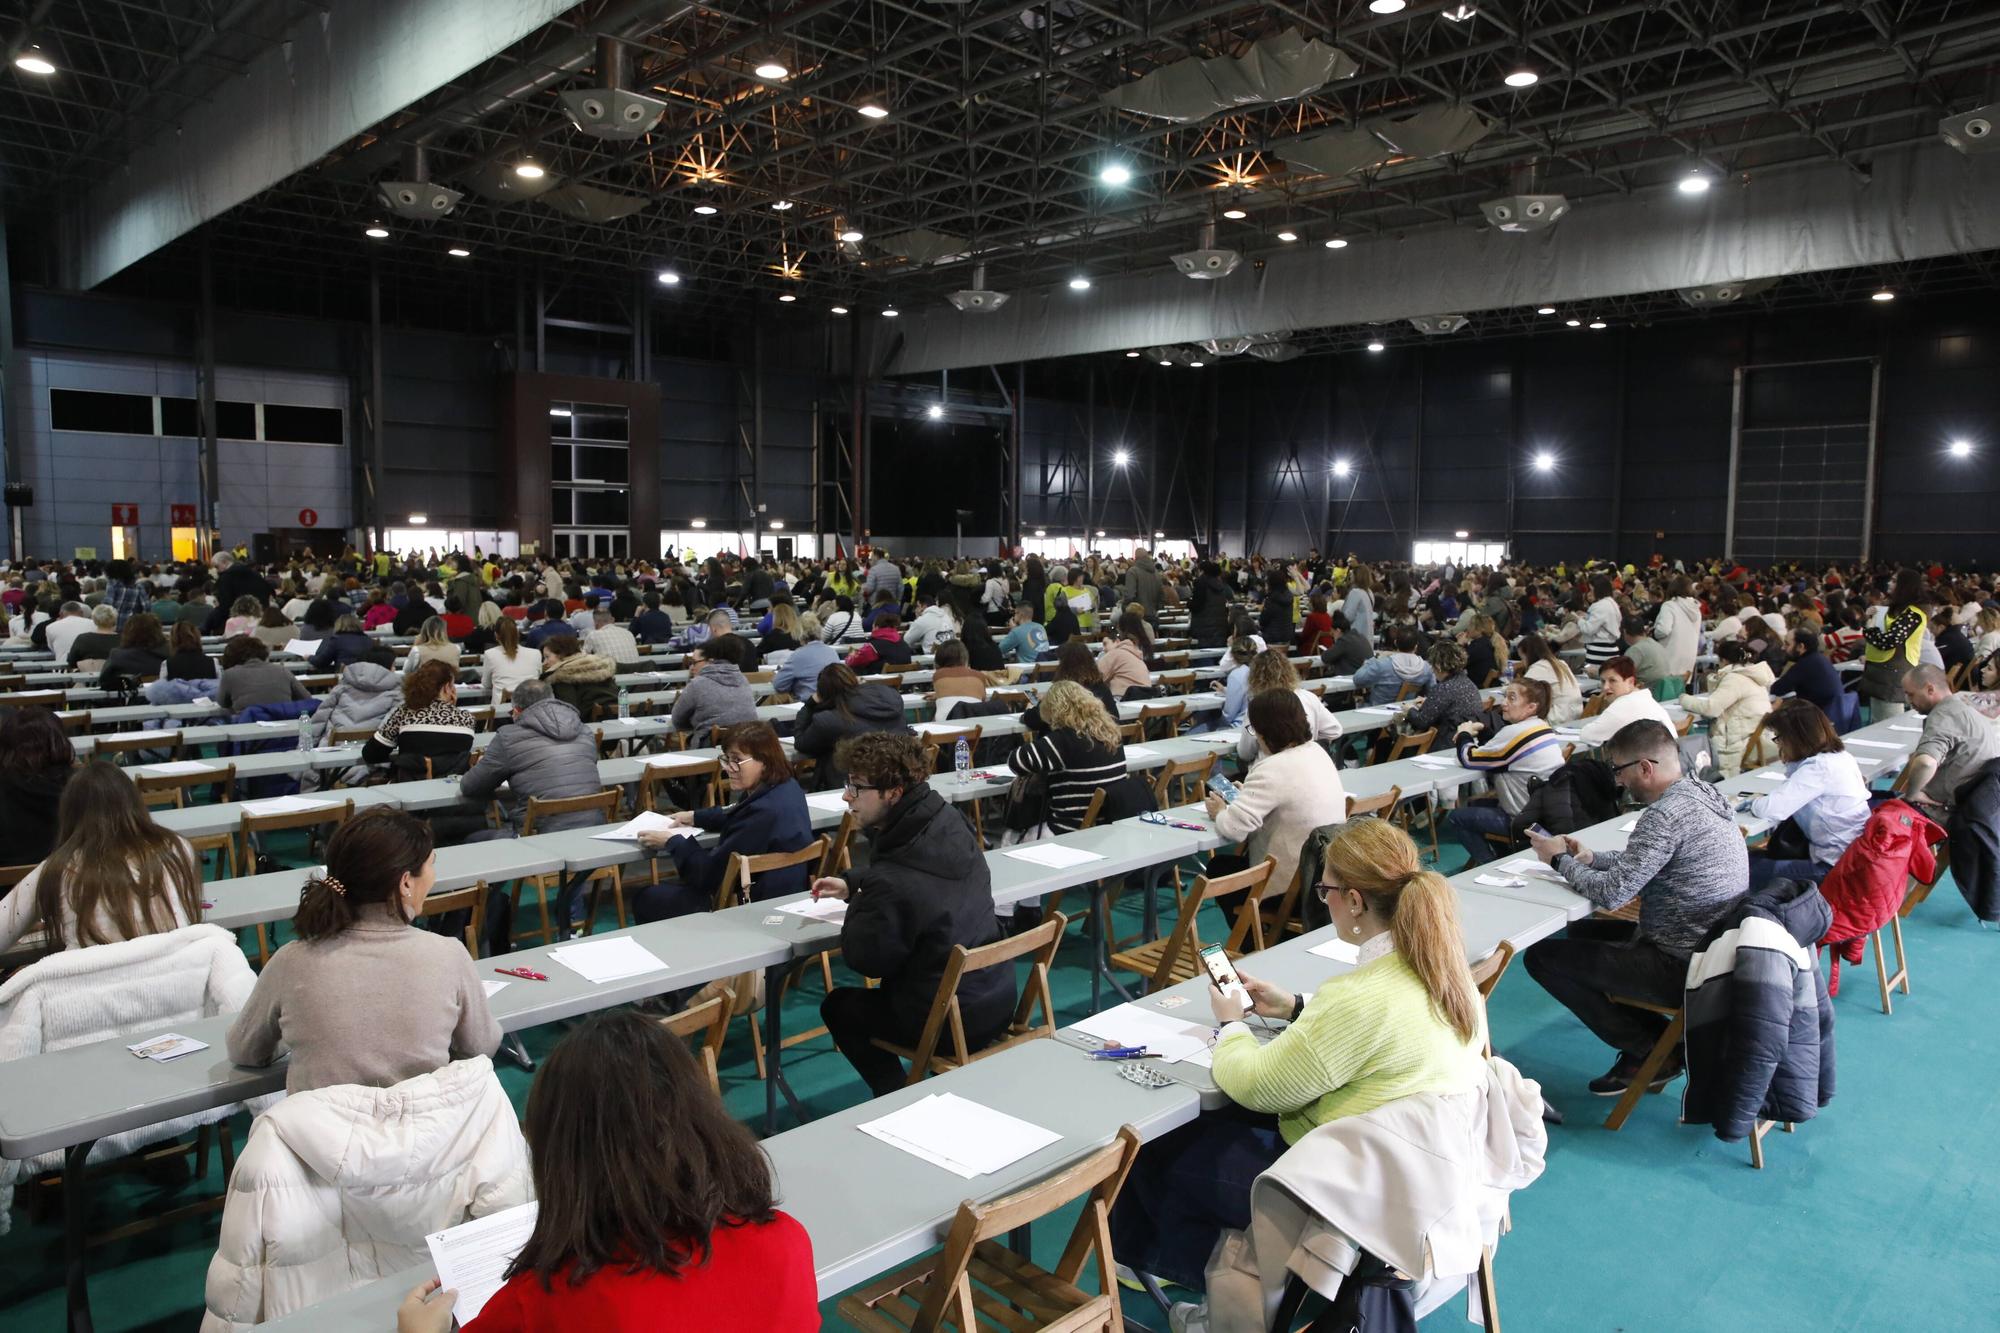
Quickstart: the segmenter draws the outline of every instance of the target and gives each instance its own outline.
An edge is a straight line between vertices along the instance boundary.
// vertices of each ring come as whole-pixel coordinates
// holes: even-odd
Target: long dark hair
[[[563,1039],[547,1057],[528,1094],[525,1129],[539,1205],[533,1233],[506,1270],[508,1277],[532,1273],[551,1291],[555,1274],[566,1269],[572,1287],[606,1266],[671,1275],[707,1261],[717,1227],[768,1224],[776,1211],[771,1166],[750,1130],[730,1117],[682,1040],[630,1009],[597,1013]],[[613,1151],[611,1143],[628,1140],[645,1148],[632,1156]]]
[[[75,764],[74,747],[54,712],[46,707],[0,707],[0,772],[24,776],[38,776],[44,773],[67,770]]]
[[[194,923],[201,919],[200,880],[188,846],[181,838],[153,822],[128,775],[108,762],[96,761],[85,766],[67,783],[59,808],[60,841],[41,866],[36,887],[36,911],[45,928],[65,947],[84,947],[177,929],[173,907],[177,901],[183,922]],[[77,938],[61,940],[65,898],[72,905]],[[99,932],[102,922],[112,926],[109,934]]]
[[[861,684],[858,675],[843,663],[835,662],[823,668],[814,684],[821,706],[832,705],[844,720],[852,721],[851,701]]]
[[[1057,662],[1054,679],[1072,681],[1086,687],[1103,684],[1103,678],[1087,645],[1078,639],[1072,638],[1064,643],[1058,651]]]
[[[307,880],[292,925],[302,940],[315,941],[335,936],[353,925],[367,906],[397,901],[403,874],[420,874],[434,847],[430,823],[404,811],[376,806],[342,824],[328,840],[326,871]]]

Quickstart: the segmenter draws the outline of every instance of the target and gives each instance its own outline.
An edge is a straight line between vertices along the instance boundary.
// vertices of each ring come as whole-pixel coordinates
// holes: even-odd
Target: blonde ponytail
[[[1397,895],[1391,918],[1391,934],[1398,953],[1423,982],[1439,1015],[1468,1043],[1476,1039],[1480,1031],[1482,1007],[1465,955],[1454,893],[1447,881],[1435,871],[1423,870],[1411,877]]]

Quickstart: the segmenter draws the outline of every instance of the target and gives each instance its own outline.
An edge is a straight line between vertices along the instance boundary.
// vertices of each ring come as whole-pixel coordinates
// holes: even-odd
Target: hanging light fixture
[[[41,76],[53,75],[57,68],[40,45],[29,45],[16,56],[14,63],[22,71]]]
[[[513,166],[514,174],[522,179],[535,180],[543,178],[546,174],[545,168],[540,164],[532,154],[526,154]]]
[[[775,61],[767,61],[758,65],[753,71],[757,78],[767,81],[775,81],[782,80],[788,77],[789,71],[786,66]]]

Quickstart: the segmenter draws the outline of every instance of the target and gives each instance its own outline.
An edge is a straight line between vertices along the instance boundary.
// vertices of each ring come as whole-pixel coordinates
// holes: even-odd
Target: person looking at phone
[[[1214,1079],[1233,1104],[1149,1143],[1141,1152],[1110,1216],[1115,1250],[1124,1264],[1166,1280],[1197,1289],[1220,1230],[1248,1227],[1252,1181],[1311,1129],[1412,1095],[1470,1092],[1483,1077],[1484,1012],[1466,960],[1453,890],[1440,875],[1423,868],[1415,842],[1388,821],[1366,818],[1346,825],[1329,844],[1315,892],[1327,906],[1340,939],[1359,947],[1359,964],[1325,981],[1307,997],[1238,971],[1244,993],[1232,996],[1210,984],[1209,1003],[1222,1028],[1212,1054]],[[1289,1020],[1291,1026],[1261,1046],[1244,1020],[1253,1013],[1263,1020]]]
[[[1207,872],[1211,877],[1246,868],[1271,855],[1277,863],[1268,884],[1268,896],[1281,897],[1296,874],[1301,848],[1316,828],[1345,820],[1346,799],[1337,767],[1324,749],[1314,742],[1313,727],[1297,695],[1287,689],[1254,695],[1248,709],[1248,729],[1254,733],[1259,754],[1231,800],[1212,790],[1205,808],[1223,837],[1246,844],[1242,857],[1223,855],[1211,858]],[[1215,901],[1233,921],[1240,895],[1224,895]]]
[[[1449,813],[1446,823],[1467,851],[1470,866],[1493,860],[1495,850],[1487,840],[1487,833],[1511,834],[1513,818],[1526,806],[1535,786],[1563,766],[1562,740],[1544,720],[1552,699],[1544,681],[1523,679],[1510,682],[1502,693],[1499,712],[1503,725],[1489,738],[1483,736],[1484,723],[1470,720],[1460,723],[1453,739],[1460,766],[1489,774],[1495,798],[1464,801]]]

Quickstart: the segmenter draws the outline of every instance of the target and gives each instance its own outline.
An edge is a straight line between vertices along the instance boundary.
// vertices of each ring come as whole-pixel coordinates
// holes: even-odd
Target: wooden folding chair
[[[215,773],[150,775],[133,771],[132,777],[143,805],[149,810],[165,808],[185,809],[191,789],[199,787],[217,787],[216,803],[227,803],[234,800],[235,765],[231,764]],[[198,856],[204,857],[211,853],[217,853],[217,877],[233,877],[240,873],[236,855],[236,836],[232,831],[213,834],[190,836],[186,839]]]
[[[1393,762],[1409,756],[1427,753],[1437,736],[1438,730],[1435,726],[1423,732],[1405,734],[1394,740],[1384,762]]]
[[[681,1038],[699,1038],[699,1055],[712,1091],[720,1097],[719,1058],[735,998],[733,989],[725,988],[722,992],[693,1004],[676,1014],[659,1018],[659,1023],[664,1029]]]
[[[1206,795],[1204,786],[1216,762],[1216,755],[1209,754],[1168,761],[1156,774],[1153,784],[1156,803],[1162,809],[1198,802]]]
[[[823,835],[795,851],[755,854],[739,853],[729,857],[713,908],[718,911],[750,902],[755,878],[759,875],[810,863],[818,867],[826,856],[830,845],[829,839]]]
[[[919,1084],[928,1073],[948,1071],[1036,1038],[1055,1036],[1053,1001],[1048,976],[1069,918],[1055,911],[1034,928],[975,949],[956,944],[948,955],[936,996],[916,1045],[907,1047],[877,1037],[871,1044],[908,1062],[906,1085]],[[1008,966],[1023,955],[1030,958],[1029,975],[1020,990],[1016,1008],[1003,1034],[977,1052],[969,1049],[957,992],[963,976],[991,967]],[[949,1035],[950,1051],[940,1055],[938,1045]],[[1042,1013],[1039,1023],[1033,1018],[1037,1005]]]
[[[614,817],[620,797],[619,789],[608,788],[583,796],[555,799],[529,798],[519,831],[520,837],[534,837],[542,820],[581,813],[596,813],[599,822],[608,823]],[[552,878],[561,887],[563,871],[515,879],[510,890],[515,922],[519,920],[520,896],[525,886],[534,890],[540,925],[536,932],[522,932],[516,927],[516,943],[525,934],[533,934],[539,943],[553,943],[556,939],[556,925],[551,922],[548,895]],[[579,888],[590,889],[589,912],[582,934],[589,935],[594,928],[597,886],[608,881],[612,889],[618,929],[627,926],[627,914],[623,897],[621,868],[613,864],[588,872]]]
[[[97,737],[93,750],[93,757],[117,764],[128,761],[131,756],[159,751],[165,752],[167,761],[180,759],[183,752],[183,732],[175,731],[151,733],[110,733]]]
[[[299,829],[338,829],[354,816],[354,802],[350,800],[306,810],[260,815],[245,810],[240,815],[229,855],[232,871],[237,874],[254,873],[257,862],[257,839],[262,834]],[[260,967],[270,959],[269,923],[260,922],[255,927]]]
[[[0,707],[45,707],[59,711],[63,709],[67,701],[66,692],[60,689],[52,690],[20,690],[0,694]]]
[[[323,743],[329,746],[351,744],[364,744],[375,735],[376,728],[363,726],[348,728],[330,728]]]
[[[1196,684],[1195,673],[1191,670],[1161,671],[1157,685],[1164,695],[1186,696],[1191,694]]]
[[[1243,871],[1213,879],[1203,874],[1183,898],[1173,930],[1164,939],[1145,942],[1111,955],[1111,967],[1144,975],[1147,994],[1202,973],[1198,916],[1203,904],[1221,895],[1247,891],[1223,947],[1232,959],[1267,948],[1261,902],[1279,889],[1270,883],[1277,859],[1268,855],[1263,861]]]
[[[1471,965],[1471,972],[1483,1005],[1488,1001],[1516,955],[1516,949],[1512,942],[1504,940],[1489,955]],[[1483,1052],[1490,1057],[1492,1053],[1490,1026]]]
[[[1350,795],[1346,796],[1346,819],[1350,821],[1365,816],[1385,817],[1394,811],[1401,798],[1401,786],[1392,786],[1388,791],[1377,796],[1365,798]]]
[[[1055,1174],[989,1204],[962,1202],[953,1220],[942,1251],[875,1280],[843,1297],[837,1309],[842,1320],[861,1333],[931,1333],[948,1328],[964,1333],[979,1329],[1005,1329],[1012,1333],[1121,1333],[1122,1323],[1108,1217],[1139,1149],[1138,1135],[1126,1125],[1113,1143]],[[1000,1242],[1008,1233],[1061,1210],[1080,1197],[1085,1198],[1080,1215],[1054,1270],[1043,1270]],[[1096,1295],[1078,1286],[1087,1263],[1094,1267]]]
[[[1910,994],[1909,975],[1900,915],[1892,913],[1885,926],[1892,934],[1897,961],[1896,970],[1892,973],[1887,969],[1882,926],[1870,933],[1881,1008],[1885,1015],[1892,1014],[1891,991],[1899,986],[1905,995]]]
[[[978,748],[983,732],[979,724],[923,732],[920,736],[921,746],[927,758],[930,771],[936,773],[941,771],[947,754],[954,752],[956,744],[960,739],[966,740],[976,762]]]
[[[1188,706],[1185,701],[1144,703],[1132,725],[1137,733],[1133,739],[1141,743],[1151,739],[1173,739],[1187,716]]]
[[[1101,813],[1106,797],[1106,789],[1101,786],[1094,789],[1089,803],[1078,825],[1079,831],[1094,827]],[[1049,904],[1049,911],[1060,912],[1068,888],[1058,889]],[[1094,893],[1101,891],[1101,882],[1090,891]]]
[[[1392,702],[1402,702],[1419,697],[1422,693],[1422,687],[1413,682],[1405,681],[1400,684]]]
[[[705,758],[691,757],[669,763],[647,764],[642,771],[634,798],[635,811],[657,811],[670,804],[662,801],[659,793],[666,784],[673,782],[690,781],[696,784],[694,790],[696,809],[724,803],[726,788],[719,756]]]
[[[1918,904],[1924,901],[1948,869],[1949,842],[1943,839],[1931,844],[1935,865],[1933,875],[1928,881],[1914,875],[1910,877],[1905,899],[1898,913],[1899,917],[1907,918]]]
[[[1683,1006],[1670,1006],[1632,997],[1610,995],[1611,1002],[1667,1017],[1670,1021],[1643,1061],[1638,1072],[1605,1121],[1605,1128],[1614,1131],[1620,1129],[1641,1098],[1648,1094],[1650,1084],[1678,1048],[1685,1028],[1685,1012]]]
[[[424,899],[420,916],[441,916],[451,911],[467,910],[469,914],[463,936],[464,942],[473,959],[478,960],[482,937],[488,886],[483,880],[473,885],[442,893],[434,892]]]

